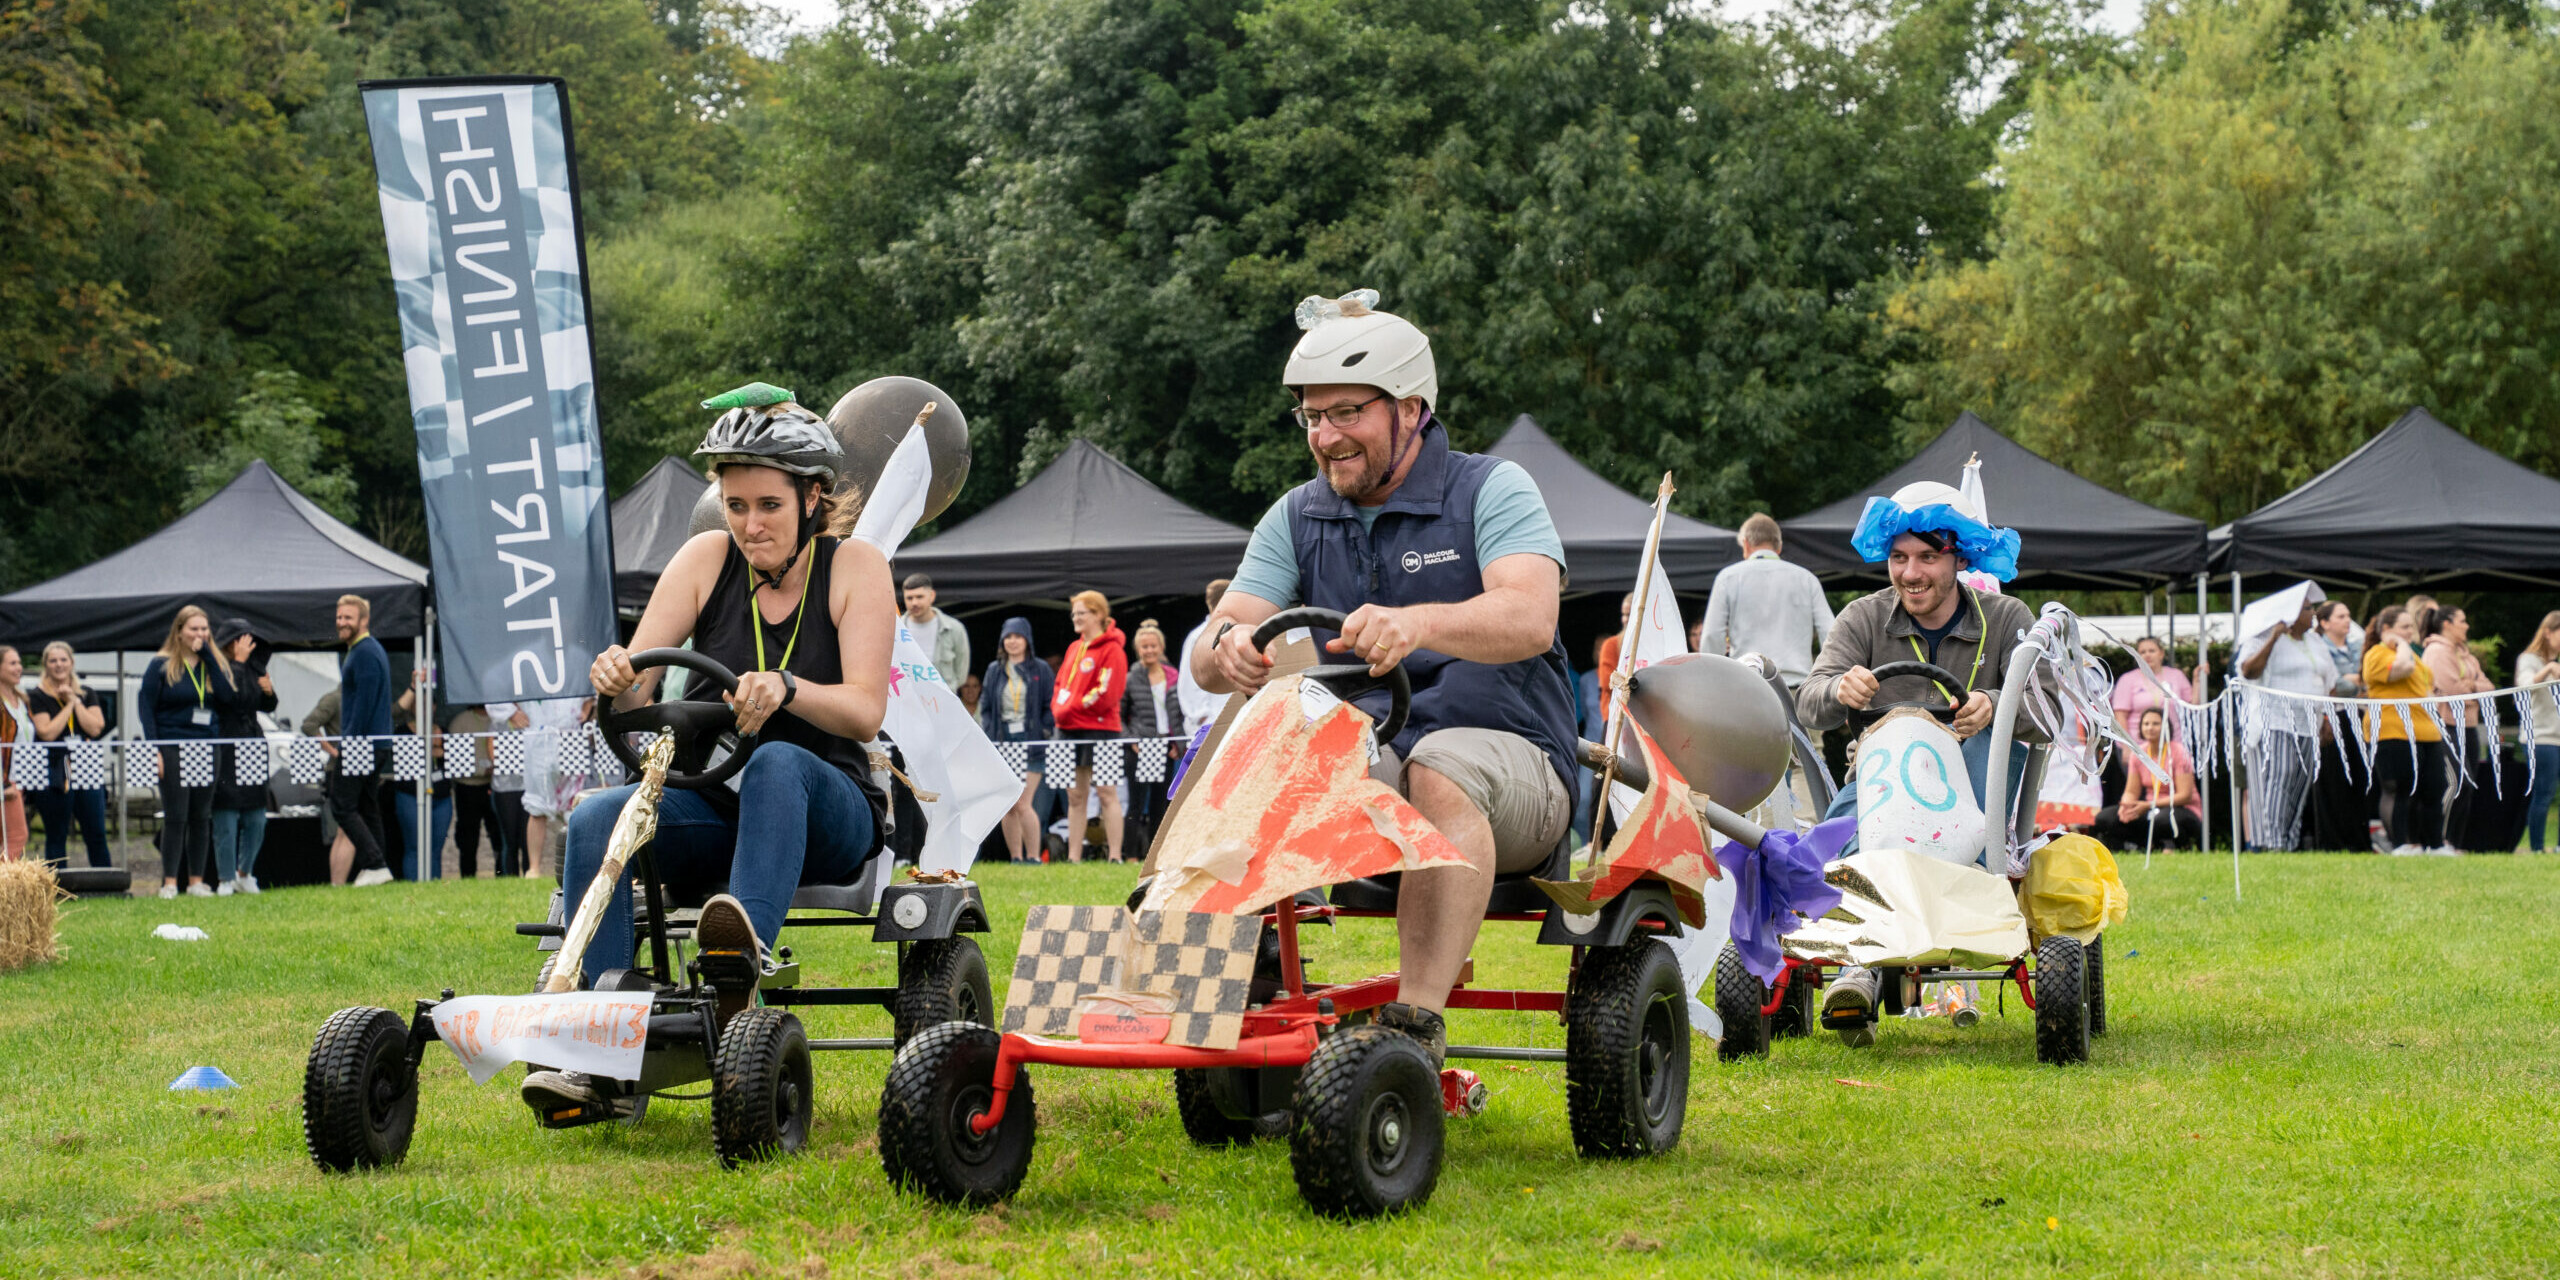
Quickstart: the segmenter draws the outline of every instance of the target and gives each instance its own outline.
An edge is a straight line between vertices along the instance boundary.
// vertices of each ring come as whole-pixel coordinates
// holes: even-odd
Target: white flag
[[[1019,795],[1022,784],[933,663],[901,613],[899,617],[883,734],[902,750],[907,775],[919,791],[935,796],[931,802],[917,796],[927,820],[927,838],[918,858],[922,870],[967,870],[981,844]],[[923,427],[913,426],[891,457],[858,518],[852,536],[866,540],[891,560],[922,514],[932,476]]]

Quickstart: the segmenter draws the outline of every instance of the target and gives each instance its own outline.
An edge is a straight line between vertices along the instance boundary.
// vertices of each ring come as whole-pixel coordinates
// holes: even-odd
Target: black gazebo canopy
[[[1195,510],[1164,492],[1089,442],[1077,438],[1065,452],[1026,484],[948,531],[900,550],[893,568],[899,579],[917,571],[930,575],[942,600],[956,602],[1058,600],[1090,588],[1113,598],[1146,595],[1197,595],[1210,580],[1233,575],[1249,537],[1248,531]]]
[[[1652,518],[1653,503],[1620,490],[1567,452],[1525,413],[1485,453],[1519,463],[1538,484],[1565,549],[1568,566],[1567,592],[1632,591]],[[1674,513],[1666,516],[1660,558],[1677,591],[1705,592],[1718,569],[1740,557],[1733,531]]]
[[[618,609],[644,609],[657,581],[674,554],[688,539],[692,512],[709,482],[699,473],[674,457],[665,457],[611,505],[615,602]]]

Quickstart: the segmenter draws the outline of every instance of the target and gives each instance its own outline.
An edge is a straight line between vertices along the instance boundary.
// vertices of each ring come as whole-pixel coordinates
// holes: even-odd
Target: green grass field
[[[1673,1156],[1628,1164],[1577,1160],[1566,1131],[1560,1066],[1480,1064],[1495,1094],[1487,1115],[1454,1122],[1435,1200],[1404,1220],[1348,1226],[1313,1220],[1295,1195],[1285,1145],[1205,1152],[1184,1139],[1163,1073],[1041,1073],[1039,1151],[1020,1197],[990,1213],[942,1210],[886,1186],[874,1145],[884,1054],[821,1054],[817,1137],[801,1157],[729,1174],[712,1157],[707,1103],[661,1103],[639,1130],[538,1131],[504,1077],[476,1088],[440,1047],[427,1062],[417,1137],[404,1167],[351,1178],[317,1174],[302,1151],[298,1092],[310,1036],[332,1009],[366,1002],[402,1010],[434,990],[524,991],[537,960],[506,925],[540,914],[541,889],[525,881],[278,892],[256,899],[87,901],[66,908],[63,961],[0,979],[0,1271],[12,1277],[127,1275],[896,1276],[972,1275],[1421,1276],[1486,1274],[2544,1276],[2560,1265],[2560,988],[2548,976],[2560,858],[2258,857],[2247,862],[2247,901],[2233,904],[2228,859],[2188,856],[2126,862],[2134,913],[2108,945],[2114,1028],[2084,1069],[2039,1067],[2018,1001],[1974,1030],[1896,1021],[1864,1052],[1822,1037],[1781,1042],[1769,1061],[1723,1066],[1699,1040],[1684,1139]],[[999,933],[984,940],[1001,976],[1029,904],[1114,901],[1125,889],[1117,868],[986,868]],[[1479,982],[1555,983],[1563,956],[1531,946],[1528,926],[1492,925],[1478,948]],[[797,938],[811,981],[888,982],[889,950],[843,936]],[[1316,976],[1340,980],[1386,967],[1389,926],[1359,921],[1310,943]],[[1452,1028],[1464,1041],[1561,1045],[1553,1019],[1478,1013]],[[884,1014],[816,1010],[814,1035],[886,1035]],[[216,1095],[165,1090],[193,1064],[219,1065],[242,1086]],[[148,936],[161,920],[203,925],[212,941],[185,945]]]

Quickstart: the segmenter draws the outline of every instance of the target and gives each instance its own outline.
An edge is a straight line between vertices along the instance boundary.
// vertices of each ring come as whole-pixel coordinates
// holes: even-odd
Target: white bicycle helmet
[[[1306,331],[1291,353],[1284,370],[1284,384],[1294,392],[1313,384],[1354,384],[1374,386],[1396,398],[1420,397],[1428,410],[1436,407],[1436,368],[1427,335],[1410,322],[1393,314],[1373,309],[1380,295],[1374,290],[1361,289],[1330,300],[1310,295],[1296,309],[1297,324]]]

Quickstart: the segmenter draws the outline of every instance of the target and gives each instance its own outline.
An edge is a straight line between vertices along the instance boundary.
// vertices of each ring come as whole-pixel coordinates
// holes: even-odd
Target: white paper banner
[[[476,1083],[485,1083],[510,1064],[524,1062],[555,1069],[581,1071],[618,1080],[634,1080],[640,1076],[651,997],[646,993],[608,992],[570,992],[516,996],[472,996],[443,1001],[433,1010],[432,1020],[440,1039],[452,1049]]]

